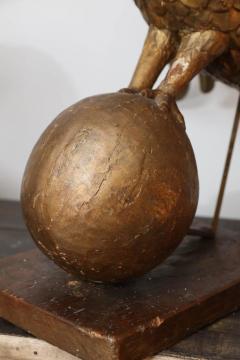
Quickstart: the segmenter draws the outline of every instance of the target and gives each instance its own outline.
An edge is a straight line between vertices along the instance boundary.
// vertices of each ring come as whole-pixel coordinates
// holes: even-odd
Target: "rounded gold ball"
[[[139,276],[161,263],[176,247],[184,237],[194,217],[198,199],[198,175],[193,151],[185,130],[183,120],[173,100],[164,98],[157,103],[153,100],[136,94],[115,93],[87,98],[70,107],[59,115],[44,132],[35,146],[29,159],[25,172],[22,185],[22,206],[27,226],[33,238],[42,251],[67,271],[89,280],[115,282]]]

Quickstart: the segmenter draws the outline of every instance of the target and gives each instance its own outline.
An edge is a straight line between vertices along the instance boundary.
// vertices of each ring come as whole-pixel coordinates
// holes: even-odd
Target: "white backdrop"
[[[132,0],[0,0],[0,7],[0,144],[0,198],[18,199],[22,174],[29,154],[38,137],[51,120],[63,109],[80,99],[94,94],[114,91],[128,84],[143,43],[147,28]],[[238,94],[236,90],[231,89],[219,83],[211,94],[201,95],[198,88],[198,82],[194,79],[189,96],[178,104],[184,114],[188,132],[196,154],[200,177],[201,191],[198,213],[207,215],[212,213],[220,179]],[[229,179],[223,211],[223,216],[240,217],[240,132]]]

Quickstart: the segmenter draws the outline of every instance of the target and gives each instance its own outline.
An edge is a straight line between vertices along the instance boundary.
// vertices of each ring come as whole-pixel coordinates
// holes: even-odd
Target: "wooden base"
[[[0,260],[0,316],[19,326],[33,334],[83,359],[90,360],[102,359],[107,360],[137,360],[156,353],[168,347],[197,329],[240,307],[240,223],[236,221],[225,221],[220,225],[219,234],[215,240],[205,240],[194,237],[187,237],[176,251],[165,263],[142,278],[124,285],[105,285],[88,283],[77,280],[60,269],[37,250],[31,250]]]

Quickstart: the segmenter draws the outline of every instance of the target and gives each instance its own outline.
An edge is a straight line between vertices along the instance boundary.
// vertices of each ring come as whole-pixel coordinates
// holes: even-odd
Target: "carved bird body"
[[[205,69],[216,77],[232,85],[240,87],[240,0],[135,0],[136,5],[138,6],[149,26],[149,31],[142,54],[133,78],[130,87],[139,90],[152,87],[163,67],[170,62],[171,66],[168,75],[159,88],[175,95],[180,92],[196,74]]]

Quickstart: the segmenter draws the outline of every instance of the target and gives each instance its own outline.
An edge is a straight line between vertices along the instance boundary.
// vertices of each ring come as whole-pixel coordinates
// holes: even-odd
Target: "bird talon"
[[[118,91],[121,93],[134,94],[138,94],[139,92],[137,89],[133,88],[123,88]]]
[[[145,97],[152,99],[153,99],[157,96],[158,92],[158,90],[146,89],[145,89],[141,91],[140,94]]]

